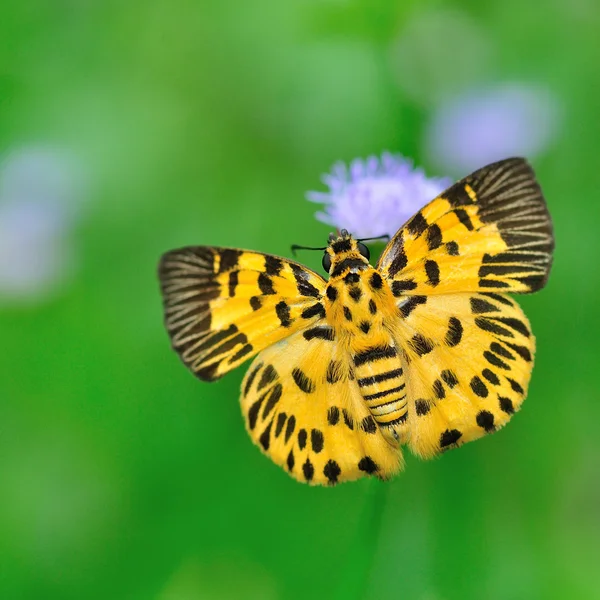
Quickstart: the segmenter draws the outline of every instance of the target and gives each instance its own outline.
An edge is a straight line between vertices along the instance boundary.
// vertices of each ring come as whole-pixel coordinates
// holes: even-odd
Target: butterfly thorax
[[[393,324],[398,318],[398,310],[390,287],[380,274],[354,246],[357,241],[350,237],[331,243],[332,261],[326,295],[325,309],[328,321],[333,324],[336,338],[349,354],[352,374],[357,381],[363,399],[387,439],[395,444],[397,437],[395,430],[407,417],[407,408],[405,384],[401,360],[401,350],[394,339]],[[336,247],[344,250],[335,252]]]

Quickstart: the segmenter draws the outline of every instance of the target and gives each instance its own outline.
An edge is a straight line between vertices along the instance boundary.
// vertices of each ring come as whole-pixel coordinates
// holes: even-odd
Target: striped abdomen
[[[356,353],[353,358],[355,376],[361,393],[366,404],[377,423],[382,426],[395,426],[406,418],[407,406],[405,382],[399,354],[397,348],[391,342],[369,347]]]

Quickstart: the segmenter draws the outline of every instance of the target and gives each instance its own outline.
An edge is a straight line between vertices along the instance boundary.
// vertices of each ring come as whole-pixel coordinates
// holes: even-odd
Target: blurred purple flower
[[[413,167],[412,161],[399,155],[383,153],[381,157],[371,156],[366,159],[355,159],[347,166],[340,161],[333,166],[331,173],[323,176],[322,181],[330,188],[328,192],[307,192],[307,200],[325,204],[324,211],[316,213],[316,218],[339,229],[344,228],[350,231],[354,236],[363,238],[380,236],[385,234],[392,235],[416,212],[424,205],[452,183],[448,178],[427,178],[422,169]]]
[[[73,250],[67,240],[71,228],[80,210],[79,202],[82,198],[80,172],[63,152],[41,146],[31,146],[14,150],[0,159],[0,299],[34,299],[46,295],[64,281],[70,273],[74,258]]]
[[[541,152],[549,145],[557,130],[559,119],[558,101],[548,90],[525,84],[505,84],[492,88],[475,90],[444,103],[435,111],[425,134],[425,144],[426,152],[433,163],[446,170],[462,175],[491,162],[511,156],[524,155],[531,157]]]

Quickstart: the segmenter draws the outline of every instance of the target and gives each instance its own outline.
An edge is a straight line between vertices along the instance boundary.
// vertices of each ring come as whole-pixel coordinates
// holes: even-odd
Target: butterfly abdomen
[[[376,423],[384,427],[393,427],[406,419],[407,407],[405,384],[399,349],[385,324],[399,315],[392,292],[377,270],[368,265],[356,265],[349,268],[338,276],[331,276],[327,290],[326,312],[330,321],[335,324],[336,338],[346,345],[352,360],[352,368],[362,397],[374,420],[364,425],[376,429]]]

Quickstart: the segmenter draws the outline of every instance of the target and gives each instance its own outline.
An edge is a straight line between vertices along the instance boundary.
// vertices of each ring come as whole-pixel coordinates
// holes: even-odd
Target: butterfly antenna
[[[294,256],[296,256],[296,250],[320,250],[322,251],[326,249],[326,247],[310,247],[293,244],[292,246],[291,244],[291,251]]]
[[[384,235],[374,237],[357,239],[357,241],[363,242],[366,241],[374,241],[384,239],[389,242],[390,238],[390,234],[382,234]]]

